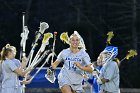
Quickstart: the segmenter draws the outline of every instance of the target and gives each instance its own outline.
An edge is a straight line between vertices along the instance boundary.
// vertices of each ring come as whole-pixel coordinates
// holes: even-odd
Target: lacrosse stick
[[[45,74],[46,79],[50,82],[53,83],[55,82],[56,78],[54,73],[55,72],[50,69],[49,70],[49,74],[47,71],[47,74]]]
[[[22,20],[22,24],[23,32],[21,34],[21,39],[22,37],[20,44],[21,48],[20,55],[20,59],[21,61],[21,57],[24,56],[25,56],[25,51],[26,45],[26,41],[28,38],[29,31],[27,27],[26,25],[25,27],[25,13],[23,13]],[[24,87],[22,89],[22,93],[25,93],[25,86],[24,83],[22,87]]]
[[[97,72],[94,67],[92,66],[94,65],[89,66],[91,67],[93,72],[92,73],[93,76],[100,82],[102,82],[98,74],[98,70]]]
[[[37,66],[37,64],[39,64],[40,61],[42,60],[42,58],[44,58],[45,57],[45,55],[47,55],[48,54],[48,51],[44,52],[43,55],[40,57],[41,54],[44,51],[46,44],[48,44],[48,41],[52,37],[52,34],[51,33],[46,33],[46,34],[44,34],[44,37],[42,41],[42,44],[32,63],[31,63],[31,65],[28,66],[28,68],[31,67],[35,68],[35,66]],[[28,75],[31,71],[27,73]],[[46,54],[44,54],[44,53],[46,53]],[[39,57],[40,57],[40,58]],[[38,58],[39,58],[39,59]],[[38,59],[38,60],[37,60]]]
[[[45,22],[41,22],[40,24],[40,28],[38,34],[36,35],[35,42],[33,45],[33,46],[28,56],[28,63],[29,61],[28,68],[30,66],[33,55],[36,45],[37,47],[37,42],[41,36],[45,31],[45,30],[49,28],[49,25]],[[25,93],[25,84],[23,84],[23,88],[22,92]],[[24,80],[26,80],[27,75],[26,75]]]
[[[120,66],[121,62],[125,60],[125,59],[129,60],[130,57],[133,57],[138,55],[137,51],[132,49],[130,50],[129,50],[127,55],[121,60],[119,62],[119,58],[118,60]]]
[[[49,55],[47,54],[52,50],[48,50],[44,51],[44,52],[39,58],[37,61],[37,64],[33,67],[35,67],[47,56],[45,55]]]
[[[20,34],[24,33],[25,20],[25,13],[23,11],[22,20],[22,33]],[[20,61],[22,56],[23,56],[22,51],[23,53],[23,39],[21,39],[20,48],[21,46],[20,53]]]
[[[54,73],[55,72],[50,70],[51,73],[48,73],[45,75],[46,79],[52,83],[54,83],[56,78]],[[54,39],[53,46],[52,53],[51,66],[53,64],[53,60],[55,52],[54,54],[55,46],[55,44],[57,32],[54,32]]]
[[[57,32],[54,32],[54,37],[53,46],[52,53],[53,53],[51,61],[51,66],[53,64],[53,60],[55,52],[54,53],[55,49],[55,44]]]
[[[20,45],[22,48],[22,56],[25,56],[25,51],[26,45],[26,41],[28,38],[29,31],[27,26],[24,26],[24,32],[22,33],[21,34],[22,39]]]
[[[34,65],[34,69],[33,67],[32,70],[27,73],[24,80],[25,80],[27,79],[27,75],[31,73],[30,72],[34,70],[37,65],[41,62],[44,57],[45,59],[46,54],[47,56],[50,50],[46,50],[42,55],[37,61],[35,67]],[[45,62],[46,62],[46,61],[45,60]],[[31,66],[30,65],[30,67],[31,67]]]
[[[37,46],[37,42],[41,36],[45,31],[45,30],[49,28],[49,26],[46,22],[42,22],[40,23],[40,27],[39,31],[36,36],[35,41],[31,50],[28,57],[29,62],[28,66],[30,66],[32,59],[35,48]]]
[[[68,32],[64,32],[60,35],[60,39],[65,43],[70,44],[69,41],[70,37],[69,39]]]
[[[49,60],[52,55],[53,57],[53,53],[50,53],[43,64],[42,65],[32,77],[31,80],[32,81],[35,76],[36,76],[46,63],[48,63]]]
[[[46,45],[50,44],[49,43],[49,39],[52,38],[53,38],[53,34],[51,33],[48,33],[44,34],[44,37],[42,41],[42,45],[41,46],[34,59],[33,60],[32,64],[31,62],[31,67],[34,67],[37,63],[37,61],[40,56],[45,49]]]
[[[43,53],[37,61],[36,65],[34,67],[28,74],[35,69],[38,64],[47,56],[45,55],[49,55],[47,54],[51,51],[49,50],[44,51]]]

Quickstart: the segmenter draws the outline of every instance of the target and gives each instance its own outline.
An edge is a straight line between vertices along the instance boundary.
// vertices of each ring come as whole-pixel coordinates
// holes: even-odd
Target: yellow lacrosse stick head
[[[133,49],[129,50],[127,55],[126,56],[127,61],[130,57],[138,56],[136,55],[138,55],[136,50],[131,50]]]
[[[60,39],[65,43],[69,44],[69,41],[70,39],[68,35],[68,32],[64,32],[60,35]]]
[[[47,43],[50,38],[53,38],[53,34],[48,32],[49,33],[45,33],[44,35],[44,39],[43,37],[42,43]]]
[[[108,37],[107,40],[107,44],[111,44],[111,40],[113,36],[114,36],[113,31],[111,31],[107,33]]]

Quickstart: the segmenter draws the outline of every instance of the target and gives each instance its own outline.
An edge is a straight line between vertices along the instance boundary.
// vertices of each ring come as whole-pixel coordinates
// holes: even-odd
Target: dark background
[[[48,23],[50,27],[46,32],[52,32],[57,31],[58,33],[56,44],[56,54],[58,54],[63,48],[67,48],[69,46],[60,41],[59,37],[62,32],[67,32],[70,36],[74,30],[77,30],[83,38],[87,47],[87,51],[91,57],[92,61],[95,61],[101,51],[105,48],[106,44],[107,32],[113,30],[115,35],[111,42],[113,46],[118,46],[119,52],[118,58],[120,59],[124,58],[127,53],[128,49],[136,49],[139,54],[140,42],[140,26],[139,28],[140,22],[140,0],[0,0],[0,48],[6,45],[5,44],[9,43],[12,45],[16,46],[18,51],[17,58],[19,58],[20,44],[21,39],[20,35],[22,31],[22,12],[26,12],[25,16],[26,18],[25,23],[28,27],[30,31],[29,35],[29,39],[27,40],[27,44],[26,53],[28,54],[31,48],[31,45],[34,39],[35,33],[39,28],[40,22],[44,21]],[[139,78],[140,74],[140,60],[139,55],[134,58],[130,58],[130,60],[123,61],[120,67],[120,72],[121,80],[120,87],[131,88],[140,88],[140,82]],[[49,44],[52,45],[52,39]]]

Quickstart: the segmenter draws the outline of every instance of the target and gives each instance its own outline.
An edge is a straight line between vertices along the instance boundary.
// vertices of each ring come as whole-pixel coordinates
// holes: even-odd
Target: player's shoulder
[[[114,67],[119,65],[114,61],[112,61],[108,64],[110,64],[110,66]]]
[[[81,54],[86,57],[89,57],[89,54],[85,51],[87,50],[81,49],[80,51],[80,55]]]
[[[80,52],[83,54],[87,54],[86,50],[84,49],[80,49]]]
[[[5,60],[3,60],[5,61],[1,63],[4,63],[12,62],[12,60],[8,59],[7,59]]]
[[[60,52],[70,52],[70,48],[66,48],[68,49],[64,49]]]
[[[11,61],[13,60],[7,59],[3,61],[2,64],[9,65],[15,64]]]
[[[18,59],[12,59],[12,61],[15,61],[20,62]]]

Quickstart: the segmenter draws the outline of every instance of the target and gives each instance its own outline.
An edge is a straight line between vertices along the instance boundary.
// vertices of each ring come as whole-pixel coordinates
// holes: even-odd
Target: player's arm
[[[53,63],[52,63],[51,67],[52,65],[52,69],[56,69],[56,68],[60,63],[61,62],[57,60]]]
[[[28,68],[25,70],[21,67],[18,68],[13,71],[18,75],[24,77],[26,73],[27,74],[30,70],[31,71],[32,68]]]
[[[60,63],[61,62],[57,60],[53,63],[52,63],[50,67],[49,68],[48,70],[47,68],[47,72],[49,75],[52,74],[52,73]]]
[[[63,51],[61,51],[57,57],[56,61],[52,63],[50,68],[52,69],[56,69],[56,68],[60,63],[61,61],[62,63],[63,57]]]
[[[31,67],[26,69],[25,71],[24,68],[26,67],[27,63],[27,59],[28,58],[24,57],[22,58],[22,62],[19,68],[15,69],[14,71],[17,75],[21,76],[25,76],[25,74],[29,72],[32,68]]]
[[[74,63],[78,68],[87,72],[92,72],[92,68],[91,67],[90,68],[91,64],[86,66],[82,66],[79,62],[74,62]]]

